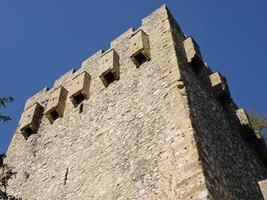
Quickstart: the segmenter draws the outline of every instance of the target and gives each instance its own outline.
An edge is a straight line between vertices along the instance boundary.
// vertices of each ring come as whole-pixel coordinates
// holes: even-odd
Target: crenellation
[[[222,76],[219,72],[215,72],[209,76],[210,78],[211,86],[213,90],[215,96],[221,101],[225,101],[225,99],[229,99],[230,98],[230,94],[226,79],[226,78]]]
[[[255,134],[252,128],[252,126],[248,116],[244,108],[240,108],[236,110],[236,116],[239,121],[239,124],[240,132],[243,138],[247,141],[251,143],[253,142],[255,138]]]
[[[190,37],[188,37],[183,41],[186,54],[187,55],[187,59],[189,63],[193,62],[194,59],[197,59],[202,61],[202,56],[200,51],[200,47],[199,46],[195,40],[191,35]]]
[[[153,12],[148,16],[142,19],[142,28],[148,35],[151,32],[153,32],[153,30],[156,26],[158,28],[165,20],[166,22],[168,18],[169,20],[169,12],[166,5],[164,4],[158,9]]]
[[[142,20],[142,26],[135,31],[132,27],[112,41],[107,51],[100,50],[81,63],[81,68],[76,71],[72,69],[55,81],[51,91],[46,88],[27,100],[18,130],[19,134],[15,134],[8,150],[7,163],[15,167],[19,175],[11,180],[8,190],[24,199],[93,199],[181,199],[185,200],[218,199],[262,199],[263,187],[258,181],[267,179],[267,149],[261,134],[251,131],[251,125],[244,109],[238,109],[230,95],[226,79],[218,72],[213,73],[209,66],[203,62],[199,47],[191,37],[187,39],[165,5],[164,5]],[[191,67],[196,57],[202,61],[197,64],[202,69],[198,71]],[[248,141],[242,137],[249,128],[251,137]],[[143,55],[142,59],[136,58],[139,53]],[[25,178],[25,173],[30,175]]]
[[[71,70],[67,72],[55,81],[53,85],[53,88],[57,88],[61,86],[62,85],[63,85],[68,81],[72,79],[73,75],[76,71],[76,69],[72,68]]]
[[[44,107],[45,107],[49,96],[50,90],[48,87],[46,87],[44,88],[34,95],[32,97],[28,98],[25,104],[24,109],[25,110],[30,107],[37,102]]]
[[[130,65],[129,62],[130,60],[129,53],[130,55],[129,51],[130,41],[129,39],[134,31],[134,29],[132,28],[130,28],[116,39],[111,42],[110,48],[115,50],[118,54],[120,59],[120,74],[124,75],[123,74],[123,72],[128,70],[128,69],[132,67],[131,63]]]
[[[259,155],[261,159],[261,160],[265,165],[267,168],[267,148],[264,137],[260,132],[253,130],[252,124],[251,124],[249,116],[243,108],[240,108],[236,110],[236,116],[238,120],[238,125],[239,131],[244,139],[252,148],[256,150],[256,151]]]
[[[66,102],[67,98],[68,92],[63,86],[60,86],[52,91],[49,96],[49,98],[46,109],[45,110],[45,114],[51,124],[57,119],[63,117]]]
[[[105,52],[101,49],[84,61],[82,63],[81,68],[82,70],[86,70],[92,77],[93,79],[98,77],[97,75],[97,71],[98,63],[102,54]]]
[[[140,29],[133,33],[130,39],[130,56],[133,62],[135,63],[136,67],[138,67],[151,58],[150,52],[149,37],[142,29]]]
[[[129,39],[135,30],[133,30],[135,29],[131,27],[131,28],[128,29],[128,30],[123,33],[118,37],[111,42],[110,48],[112,49],[116,49],[116,47],[121,47],[124,42]]]
[[[115,80],[119,80],[120,76],[120,61],[118,53],[113,49],[110,49],[101,55],[101,57],[99,69],[99,77],[106,88],[110,83],[111,83],[115,81]]]
[[[251,124],[249,120],[248,116],[246,112],[243,108],[239,108],[241,109],[236,110],[236,114],[240,122],[241,126],[245,129],[249,129],[253,128],[251,126]]]
[[[69,95],[70,98],[75,107],[76,107],[83,101],[89,99],[90,93],[90,88],[91,76],[85,71],[82,72],[74,77],[71,82],[70,90]]]
[[[19,128],[25,139],[27,139],[30,135],[35,134],[38,130],[43,113],[44,109],[40,104],[36,102],[36,103],[29,107],[23,112],[20,125],[19,124]]]
[[[224,104],[231,104],[231,97],[229,96],[220,102],[213,94],[209,74],[209,69],[206,74],[196,72],[184,57],[185,53],[183,53],[184,49],[182,49],[183,45],[184,36],[175,25],[174,21],[171,26],[175,44],[176,54],[178,58],[179,67],[182,77],[183,84],[181,86],[186,92],[185,94],[188,99],[188,108],[190,111],[190,118],[193,126],[196,133],[194,134],[197,144],[198,153],[205,176],[205,181],[208,191],[207,199],[262,199],[262,196],[257,187],[257,181],[266,177],[266,168],[259,157],[258,152],[241,137],[241,133],[237,130],[236,125],[232,126],[232,121],[224,108]],[[210,84],[205,84],[202,79],[207,79]],[[243,187],[239,188],[241,184]]]

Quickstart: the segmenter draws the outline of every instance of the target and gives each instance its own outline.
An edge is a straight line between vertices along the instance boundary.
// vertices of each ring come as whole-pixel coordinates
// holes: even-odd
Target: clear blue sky
[[[100,49],[107,49],[112,40],[131,27],[139,27],[142,19],[165,2],[186,35],[193,35],[200,46],[206,62],[211,66],[214,71],[220,71],[227,77],[233,98],[240,107],[248,108],[252,107],[263,113],[267,113],[266,104],[267,100],[266,87],[267,62],[265,61],[267,49],[267,0],[226,0],[222,1],[206,0],[172,0],[167,1],[155,0],[114,0],[110,1],[94,0],[0,0],[0,66],[1,70],[0,79],[0,96],[9,95],[16,97],[16,101],[1,112],[11,115],[13,119],[10,123],[4,125],[0,124],[0,153],[5,152],[17,125],[25,102],[28,98],[46,86],[51,87],[55,79],[73,67],[79,68],[81,62]]]

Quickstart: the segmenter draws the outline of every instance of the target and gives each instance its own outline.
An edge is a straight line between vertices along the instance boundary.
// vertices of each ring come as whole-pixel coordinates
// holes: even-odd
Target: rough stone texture
[[[21,122],[22,122],[19,127],[20,130],[26,139],[32,134],[36,133],[38,130],[41,118],[43,114],[43,107],[37,102],[25,110],[22,115],[22,119]]]
[[[201,53],[198,45],[194,40],[192,37],[189,37],[187,38],[183,41],[185,52],[187,59],[187,60],[190,64],[193,60],[194,58],[195,60],[197,56],[197,59],[202,59]]]
[[[53,123],[54,120],[59,117],[63,117],[64,112],[65,108],[66,100],[68,93],[68,91],[62,86],[61,86],[57,88],[50,93],[48,102],[46,107],[45,114],[51,123]]]
[[[83,72],[72,79],[70,89],[69,95],[73,104],[76,106],[84,100],[89,98],[90,94],[90,86],[91,76],[85,71],[83,71]]]
[[[133,34],[130,39],[130,56],[133,61],[136,65],[138,67],[144,62],[150,59],[150,47],[148,35],[141,29],[140,29],[133,33]]]
[[[46,87],[40,91],[36,94],[29,98],[26,102],[24,107],[24,111],[30,107],[37,102],[44,107],[46,107],[46,106],[50,92],[49,88]]]
[[[267,180],[263,180],[265,181],[259,181],[259,186],[261,189],[264,199],[267,199]]]
[[[120,76],[120,69],[119,56],[115,50],[114,49],[110,49],[110,50],[101,55],[100,67],[100,71],[101,73],[99,76],[103,83],[106,87],[112,82],[115,80],[118,80]]]
[[[72,69],[66,73],[54,82],[53,88],[57,88],[64,84],[64,82],[66,82],[73,77],[73,73],[74,74],[76,70],[74,69]]]
[[[211,84],[213,91],[213,92],[217,98],[221,100],[225,100],[225,98],[228,98],[230,94],[227,83],[226,79],[218,72],[216,72],[210,75],[210,77]]]
[[[181,44],[183,36],[177,26],[173,26],[173,34],[176,44],[176,51],[178,58],[179,64],[184,82],[185,82],[190,111],[190,117],[194,128],[198,151],[202,162],[206,182],[210,197],[213,199],[262,199],[262,195],[258,186],[257,181],[261,180],[266,178],[266,168],[257,153],[248,143],[244,141],[237,129],[237,124],[232,122],[232,112],[231,108],[234,107],[230,99],[226,99],[222,103],[214,98],[212,89],[202,81],[203,74],[198,74],[193,71],[190,65],[187,64],[185,54]]]
[[[243,108],[241,108],[237,110],[236,113],[237,116],[240,121],[240,124],[243,126],[250,127],[251,125],[248,118],[247,114]]]
[[[83,112],[72,104],[70,98],[66,99],[64,115],[51,125],[46,117],[42,117],[41,123],[37,134],[31,135],[26,141],[17,129],[8,150],[8,158],[6,162],[15,167],[18,174],[10,183],[9,192],[28,200],[89,199],[171,199],[217,199],[263,199],[262,195],[257,182],[266,178],[266,169],[257,152],[250,144],[244,141],[238,128],[240,122],[236,119],[235,104],[231,101],[226,101],[224,105],[215,98],[211,85],[207,84],[211,70],[206,66],[201,66],[201,71],[195,72],[188,63],[185,53],[183,42],[186,38],[168,11],[165,4],[143,20],[141,28],[148,36],[151,59],[145,62],[137,69],[130,57],[130,39],[133,33],[132,27],[111,43],[111,47],[117,52],[120,58],[120,79],[105,87],[99,77],[101,73],[101,50],[82,63],[82,67],[76,72],[68,73],[55,82],[55,86],[61,85],[69,91],[73,77],[86,70],[91,76],[90,98],[83,102]],[[50,91],[45,90],[31,98],[28,102],[47,102]]]

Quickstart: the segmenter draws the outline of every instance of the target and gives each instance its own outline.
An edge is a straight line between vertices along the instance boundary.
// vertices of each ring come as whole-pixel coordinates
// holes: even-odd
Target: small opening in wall
[[[141,53],[139,53],[135,56],[134,57],[135,61],[137,62],[138,66],[142,65],[146,60],[146,58],[143,53],[139,52]]]
[[[29,136],[33,134],[33,132],[32,128],[28,127],[24,129],[22,129],[23,134],[26,140],[27,139],[28,139]]]
[[[33,134],[33,130],[29,127],[24,130],[27,134],[27,135],[31,136],[29,135]]]
[[[115,81],[115,78],[112,72],[110,71],[103,76],[107,84],[106,85],[106,86],[110,84]]]
[[[81,102],[85,100],[85,96],[83,94],[79,93],[79,94],[73,97],[74,102],[75,106],[79,105]]]
[[[79,109],[79,113],[82,113],[83,111],[83,104],[80,104]]]
[[[54,121],[59,118],[59,113],[55,110],[51,112],[50,115],[53,121]]]

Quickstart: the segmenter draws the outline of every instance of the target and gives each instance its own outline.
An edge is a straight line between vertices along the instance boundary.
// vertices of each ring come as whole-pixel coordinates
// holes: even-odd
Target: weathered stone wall
[[[63,118],[59,118],[51,125],[44,115],[38,132],[25,140],[18,130],[15,134],[8,151],[8,161],[18,173],[17,177],[10,183],[9,191],[25,199],[127,199],[204,199],[207,194],[203,174],[193,136],[186,100],[179,92],[177,88],[180,78],[170,27],[169,18],[166,8],[163,6],[142,21],[142,28],[149,36],[151,59],[137,68],[130,59],[129,50],[129,39],[134,30],[130,29],[110,44],[120,56],[120,79],[114,82],[105,88],[99,78],[99,61],[102,51],[98,52],[83,63],[81,69],[76,72],[70,71],[54,83],[54,87],[62,85],[68,90],[71,79],[82,70],[86,70],[92,77],[90,93],[90,98],[83,103],[83,112],[79,114],[79,108],[74,108],[68,97]],[[44,95],[48,100],[48,95],[54,88],[39,95],[40,99],[33,98],[29,101],[43,101]]]
[[[53,88],[43,90],[32,97],[27,102],[24,109],[37,102],[45,108],[50,94],[57,87],[62,86],[69,91],[72,79],[83,71],[87,72],[91,75],[90,94],[89,99],[84,101],[82,112],[80,106],[74,107],[68,96],[63,117],[58,119],[51,124],[44,114],[37,134],[31,135],[26,141],[18,128],[9,147],[7,163],[14,167],[18,174],[10,183],[9,192],[28,200],[89,199],[196,199],[262,199],[257,182],[265,177],[267,171],[256,154],[242,139],[233,122],[229,120],[225,111],[213,95],[208,83],[208,76],[212,71],[208,68],[196,75],[187,63],[182,42],[185,37],[164,5],[150,15],[142,20],[141,28],[149,37],[151,59],[137,68],[130,57],[130,38],[136,32],[132,27],[112,42],[111,47],[118,53],[120,62],[120,79],[105,87],[99,77],[101,73],[101,56],[104,52],[100,50],[83,62],[81,68],[76,71],[71,70],[54,82]]]
[[[253,149],[251,145],[245,142],[237,128],[233,119],[231,119],[232,113],[227,113],[233,111],[228,107],[235,108],[235,105],[231,99],[219,102],[212,93],[211,85],[206,83],[211,71],[204,68],[202,71],[195,72],[186,60],[184,50],[182,47],[183,35],[177,26],[174,20],[172,20],[173,28],[172,30],[174,39],[176,43],[176,50],[180,68],[186,91],[189,100],[190,116],[195,132],[194,136],[196,137],[198,151],[201,159],[205,175],[207,186],[209,190],[210,198],[215,199],[262,199],[262,195],[257,182],[266,178],[266,168],[260,159],[258,153]]]

